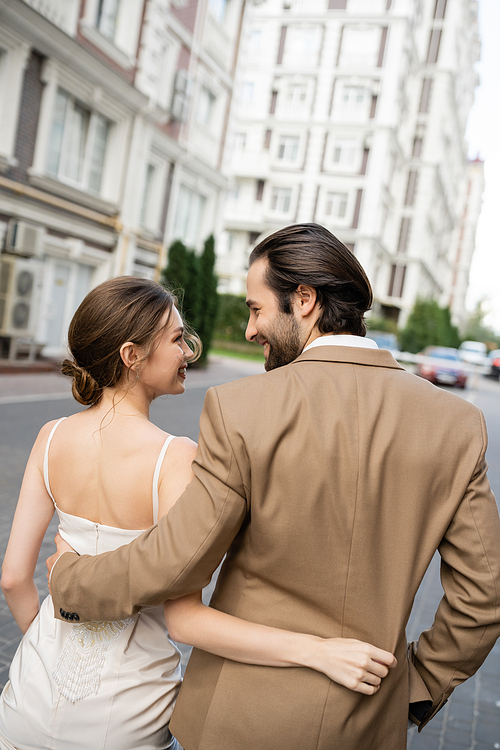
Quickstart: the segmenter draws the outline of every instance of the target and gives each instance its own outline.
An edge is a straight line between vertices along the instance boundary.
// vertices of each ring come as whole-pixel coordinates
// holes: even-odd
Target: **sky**
[[[471,267],[470,282],[466,303],[467,309],[472,311],[479,300],[484,300],[484,309],[488,311],[484,322],[500,334],[500,127],[500,0],[479,0],[479,24],[482,48],[480,61],[476,64],[480,82],[469,118],[466,137],[469,145],[469,157],[474,159],[478,155],[485,163],[485,187],[482,210],[478,223],[476,239],[476,248]]]

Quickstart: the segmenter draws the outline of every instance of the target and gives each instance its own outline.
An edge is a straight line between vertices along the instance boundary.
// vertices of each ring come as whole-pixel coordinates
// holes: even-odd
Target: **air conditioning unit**
[[[15,220],[13,219],[9,221],[7,230],[5,247],[6,251],[26,257],[30,257],[41,254],[42,245],[44,232],[44,228],[21,220]]]
[[[187,70],[183,69],[178,69],[175,74],[174,87],[174,91],[178,93],[183,93],[187,95],[189,93],[190,83],[189,75]]]
[[[36,311],[38,269],[37,262],[1,254],[0,259],[0,336],[30,337],[35,335],[37,318]]]
[[[191,82],[189,78],[188,71],[181,69],[176,72],[174,83],[174,87],[170,112],[173,119],[184,122],[187,118],[189,103],[189,94],[191,86]]]

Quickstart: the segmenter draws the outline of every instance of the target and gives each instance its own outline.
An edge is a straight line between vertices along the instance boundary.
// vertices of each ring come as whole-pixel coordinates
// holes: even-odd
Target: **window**
[[[269,150],[270,146],[272,133],[271,129],[266,129],[264,139],[264,148]]]
[[[140,217],[140,224],[147,227],[152,225],[153,221],[152,213],[151,209],[153,193],[153,188],[155,180],[157,169],[155,165],[149,163],[147,166],[145,183]]]
[[[405,199],[405,206],[412,206],[414,203],[416,188],[418,173],[414,170],[409,172],[408,178],[407,189]]]
[[[241,102],[244,104],[249,104],[253,101],[254,89],[254,83],[246,81],[242,83],[241,94]]]
[[[430,78],[425,78],[423,81],[421,97],[419,108],[419,113],[427,113],[429,110],[430,99],[432,87],[433,80]]]
[[[344,167],[354,167],[354,166],[359,149],[359,145],[357,141],[353,140],[337,140],[334,144],[332,155],[332,160],[334,164]]]
[[[405,266],[393,265],[391,268],[391,275],[389,284],[388,295],[390,297],[402,297],[405,277],[406,268]]]
[[[348,198],[348,194],[344,192],[329,192],[326,194],[325,215],[334,218],[345,218]]]
[[[260,202],[263,198],[264,184],[265,184],[264,180],[260,179],[256,181],[256,193],[255,200]]]
[[[274,114],[275,113],[277,101],[278,93],[277,91],[272,91],[271,95],[270,110],[270,114]]]
[[[272,190],[270,209],[274,212],[287,213],[290,209],[292,191],[291,188],[274,187]]]
[[[290,162],[294,162],[297,160],[299,147],[299,136],[281,136],[278,151],[278,159]]]
[[[200,89],[197,108],[197,119],[200,124],[209,127],[211,123],[216,98],[206,86],[202,85]]]
[[[432,30],[430,35],[428,52],[427,57],[427,63],[432,64],[436,63],[438,58],[440,44],[441,38],[441,30],[437,29]]]
[[[167,166],[165,162],[156,159],[152,155],[151,161],[147,162],[139,222],[141,227],[157,232],[160,228],[161,212],[165,197],[165,182],[167,170]]]
[[[412,157],[416,159],[420,158],[422,152],[423,138],[418,136],[414,138]]]
[[[436,0],[435,8],[434,13],[434,18],[437,19],[443,19],[445,16],[447,0]]]
[[[261,48],[261,40],[262,34],[260,29],[254,29],[250,32],[249,43],[249,52],[252,57],[258,54]]]
[[[97,8],[96,26],[102,35],[112,41],[115,39],[120,0],[99,0]]]
[[[406,252],[408,241],[411,224],[411,218],[407,217],[403,217],[401,221],[400,231],[398,243],[397,252],[402,254]]]
[[[219,24],[223,24],[225,16],[227,4],[227,0],[209,0],[208,4],[209,12],[213,17]]]
[[[385,38],[383,34],[383,30],[377,26],[352,26],[344,26],[341,41],[341,46],[338,64],[343,67],[346,66],[359,65],[375,67],[380,57],[381,45],[381,34],[385,45]]]
[[[174,236],[190,246],[196,246],[198,242],[206,201],[205,197],[196,192],[185,185],[181,184],[179,192],[174,229]]]
[[[277,63],[278,65],[282,64],[283,60],[283,55],[284,51],[287,27],[282,25],[280,33],[280,38],[277,57]]]
[[[347,0],[329,0],[328,7],[328,9],[340,9],[345,10],[347,6]]]
[[[106,148],[111,123],[101,115],[86,108],[64,91],[59,90],[57,94],[47,162],[47,173],[96,193],[100,192]]]
[[[308,87],[306,83],[291,83],[286,86],[285,100],[288,105],[293,106],[298,106],[304,104],[307,98]]]
[[[282,62],[287,65],[294,65],[301,64],[309,66],[313,65],[317,65],[319,53],[321,37],[321,27],[316,25],[309,26],[305,25],[299,26],[288,26],[286,36],[286,44],[284,44],[284,52]]]
[[[234,147],[236,151],[241,151],[245,150],[246,144],[246,133],[243,133],[239,132],[241,133],[236,133],[234,137]]]
[[[344,86],[341,99],[343,106],[347,109],[353,110],[360,109],[366,106],[370,96],[370,92],[365,87],[359,86]]]

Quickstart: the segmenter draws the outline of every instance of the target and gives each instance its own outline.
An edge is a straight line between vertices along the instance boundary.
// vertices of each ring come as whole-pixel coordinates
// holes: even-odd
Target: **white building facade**
[[[430,296],[451,307],[455,322],[461,322],[482,189],[481,166],[469,167],[465,141],[465,127],[477,80],[473,66],[479,55],[476,0],[255,0],[247,6],[225,162],[231,182],[224,213],[224,230],[218,243],[218,269],[221,291],[243,293],[249,252],[259,238],[289,223],[313,222],[323,224],[353,250],[367,272],[375,291],[374,313],[404,324],[417,296]]]
[[[10,342],[24,338],[43,346],[43,354],[58,356],[64,352],[68,322],[80,301],[91,288],[112,275],[129,274],[156,279],[166,263],[168,245],[177,237],[199,249],[207,236],[220,229],[217,219],[228,184],[221,167],[245,0],[13,0],[0,4],[0,342],[4,354]]]

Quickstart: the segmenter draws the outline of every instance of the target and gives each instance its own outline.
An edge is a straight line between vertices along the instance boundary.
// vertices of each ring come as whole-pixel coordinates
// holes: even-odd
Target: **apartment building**
[[[0,316],[0,344],[12,353],[19,342],[37,345],[47,355],[59,356],[64,350],[68,323],[79,302],[92,287],[111,276],[126,273],[155,279],[165,263],[168,245],[176,237],[193,247],[200,247],[206,237],[219,229],[217,218],[227,185],[221,167],[245,0],[11,0],[0,3]]]
[[[481,165],[469,165],[465,140],[466,121],[478,80],[473,67],[479,55],[476,0],[255,0],[247,6],[238,66],[225,165],[231,180],[224,213],[224,229],[218,243],[218,269],[221,291],[243,293],[248,254],[258,239],[289,223],[314,221],[323,224],[351,248],[366,269],[375,291],[374,312],[404,324],[417,295],[436,297],[442,305],[451,303],[455,321],[461,320],[482,190]]]

